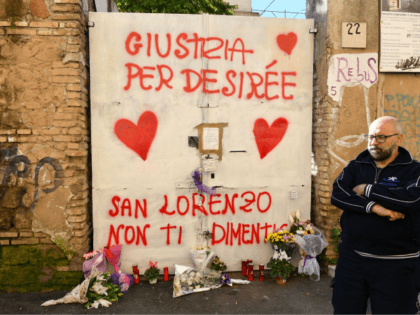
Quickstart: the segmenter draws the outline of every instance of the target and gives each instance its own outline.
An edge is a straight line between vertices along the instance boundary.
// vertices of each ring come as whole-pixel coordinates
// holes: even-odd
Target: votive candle
[[[168,281],[169,279],[168,267],[164,267],[164,281]]]
[[[139,276],[140,270],[139,272],[138,266],[137,264],[133,264],[132,269],[133,267],[133,275],[134,281],[136,284],[140,283],[140,274]]]

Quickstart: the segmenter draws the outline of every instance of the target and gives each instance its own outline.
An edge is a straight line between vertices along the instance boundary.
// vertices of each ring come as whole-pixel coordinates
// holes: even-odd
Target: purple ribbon
[[[316,258],[308,255],[306,257],[305,255],[303,267],[305,267],[306,261],[307,259],[311,259]]]
[[[211,188],[203,184],[202,183],[199,179],[200,179],[200,175],[198,170],[195,170],[194,173],[193,177],[195,184],[199,191],[206,193],[210,195],[216,195],[215,188],[213,187]]]

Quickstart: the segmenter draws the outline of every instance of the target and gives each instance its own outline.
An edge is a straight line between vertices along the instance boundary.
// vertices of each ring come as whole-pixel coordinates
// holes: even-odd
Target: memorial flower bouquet
[[[294,239],[294,235],[286,230],[285,229],[272,233],[270,233],[264,241],[269,242],[273,244],[275,250],[278,251],[284,251],[287,255],[287,256],[291,257],[293,253],[296,249],[298,247]]]
[[[174,298],[185,295],[219,288],[223,285],[227,285],[232,286],[232,284],[249,284],[250,282],[246,280],[231,279],[229,275],[225,273],[220,274],[216,271],[207,268],[201,272],[192,267],[177,265],[175,265],[175,274],[173,286],[174,290],[173,295]]]
[[[218,256],[214,256],[211,266],[211,269],[218,271],[223,271],[227,269],[227,267],[225,263],[221,261],[219,257]]]
[[[87,253],[82,256],[86,259],[83,263],[83,270],[85,278],[89,276],[94,266],[99,271],[105,273],[107,266],[107,260],[113,267],[115,272],[110,275],[116,285],[118,283],[123,294],[131,287],[134,282],[133,276],[123,273],[120,268],[121,263],[120,260],[122,245],[114,245],[116,246],[107,247]]]
[[[290,230],[290,233],[295,234],[302,236],[308,235],[310,234],[314,234],[314,226],[309,220],[305,221],[297,221],[294,223],[293,224]]]
[[[93,308],[97,308],[101,305],[108,308],[112,303],[118,301],[123,295],[118,284],[113,283],[112,275],[109,272],[105,273],[97,269],[94,265],[91,271],[85,280],[62,298],[55,300],[49,300],[43,303],[41,306],[48,306],[60,304],[76,303],[85,304],[84,307],[88,309]]]
[[[289,277],[290,273],[297,269],[286,259],[277,259],[271,258],[267,265],[267,267],[271,268],[270,274],[274,279],[279,278],[283,279],[284,282],[288,277]]]
[[[151,284],[156,283],[160,273],[160,269],[156,266],[158,262],[153,263],[152,261],[149,261],[149,268],[145,270],[144,276],[148,279]]]
[[[86,297],[88,300],[84,307],[89,309],[90,308],[98,308],[99,305],[106,307],[119,300],[123,295],[120,291],[118,285],[114,284],[109,272],[104,274],[103,273],[91,279],[89,285],[86,295]]]
[[[198,289],[203,288],[204,284],[204,279],[202,273],[199,272],[192,269],[187,272],[183,274],[179,277],[175,279],[174,280],[174,289],[178,291],[182,289],[188,291],[192,291]]]
[[[304,221],[300,221],[300,213],[298,208],[295,213],[296,214],[289,214],[289,220],[291,224],[290,233],[292,234],[296,234],[302,236],[308,235],[310,234],[314,234],[314,226],[311,222],[310,220]]]

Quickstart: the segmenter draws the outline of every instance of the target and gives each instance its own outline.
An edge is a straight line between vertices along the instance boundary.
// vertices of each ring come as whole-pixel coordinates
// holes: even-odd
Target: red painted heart
[[[114,129],[114,131],[117,136],[126,146],[134,151],[145,161],[152,143],[156,134],[158,123],[156,115],[150,111],[145,111],[140,117],[136,125],[129,120],[125,119],[121,119],[116,122]]]
[[[285,52],[290,56],[293,50],[296,45],[297,41],[297,36],[294,32],[290,32],[286,35],[287,34],[281,34],[277,36],[277,43],[280,49]]]
[[[253,132],[260,155],[261,160],[280,143],[284,136],[288,127],[288,121],[283,117],[277,119],[269,126],[265,119],[260,118],[255,121]]]

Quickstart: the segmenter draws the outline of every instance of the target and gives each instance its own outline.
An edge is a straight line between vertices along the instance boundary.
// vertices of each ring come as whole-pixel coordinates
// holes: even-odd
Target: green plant
[[[144,276],[150,281],[159,277],[160,271],[159,267],[158,269],[157,266],[157,262],[153,263],[154,262],[150,261],[149,262],[150,267],[145,271]]]
[[[341,233],[339,229],[338,228],[334,228],[330,231],[332,232],[331,236],[332,242],[332,244],[336,244],[336,248],[335,246],[334,250],[337,253],[339,253],[338,245],[340,242],[340,233]]]
[[[337,228],[333,228],[331,231],[331,236],[332,244],[336,245],[334,249],[334,252],[339,253],[339,249],[338,246],[340,242],[340,230]],[[333,264],[336,265],[338,260],[337,258],[331,259],[324,256],[322,256],[321,259],[329,264]]]
[[[321,259],[326,262],[330,264],[336,265],[337,263],[337,258],[333,259],[328,258],[324,256],[322,256]]]
[[[271,258],[269,264],[268,262],[267,267],[271,268],[270,275],[274,278],[275,278],[279,277],[286,280],[290,273],[297,269],[291,264],[291,263],[284,259],[280,260]]]
[[[140,0],[114,0],[120,12],[129,12],[152,13],[168,13],[191,14],[196,14],[205,13],[221,15],[234,15],[233,9],[237,8],[237,5],[231,5],[221,0]]]

